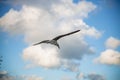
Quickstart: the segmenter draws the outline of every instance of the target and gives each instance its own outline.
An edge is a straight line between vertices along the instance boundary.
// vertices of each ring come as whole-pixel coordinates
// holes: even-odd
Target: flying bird
[[[60,35],[56,37],[51,40],[45,40],[38,43],[34,44],[34,46],[39,44],[44,43],[51,44],[57,46],[59,49],[60,47],[57,41],[58,40],[63,37],[76,33],[80,31],[81,30],[77,30],[63,35]]]

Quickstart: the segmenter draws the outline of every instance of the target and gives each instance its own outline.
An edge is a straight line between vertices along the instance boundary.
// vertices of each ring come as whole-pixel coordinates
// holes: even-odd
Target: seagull
[[[80,31],[81,30],[77,30],[63,35],[60,35],[56,37],[51,40],[45,40],[35,44],[33,44],[33,46],[38,45],[42,43],[44,43],[51,44],[57,46],[60,50],[60,47],[57,41],[58,40],[63,37],[76,33]]]

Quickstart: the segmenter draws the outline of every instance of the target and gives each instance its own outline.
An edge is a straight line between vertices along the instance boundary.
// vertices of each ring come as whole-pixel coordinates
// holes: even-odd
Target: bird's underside
[[[76,33],[80,31],[81,30],[77,30],[63,35],[61,35],[56,37],[51,40],[45,40],[35,44],[33,45],[37,45],[43,43],[47,43],[57,46],[59,49],[60,47],[58,43],[57,44],[57,40],[58,40],[63,37]]]

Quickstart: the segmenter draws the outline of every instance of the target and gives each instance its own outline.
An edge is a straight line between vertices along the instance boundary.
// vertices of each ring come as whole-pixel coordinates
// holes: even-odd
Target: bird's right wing
[[[81,30],[77,30],[63,35],[58,36],[52,39],[55,40],[56,40],[56,41],[61,38],[65,36],[67,36],[75,33],[80,31]]]

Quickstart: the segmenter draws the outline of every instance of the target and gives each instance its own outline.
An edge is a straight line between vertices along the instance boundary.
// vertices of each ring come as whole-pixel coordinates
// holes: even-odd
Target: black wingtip
[[[80,31],[81,30],[77,30],[73,32],[75,32],[75,33]]]
[[[80,30],[77,30],[78,33]]]
[[[37,45],[35,44],[31,45],[33,46]]]
[[[37,43],[35,44],[31,45],[34,46],[38,45],[38,43]]]

